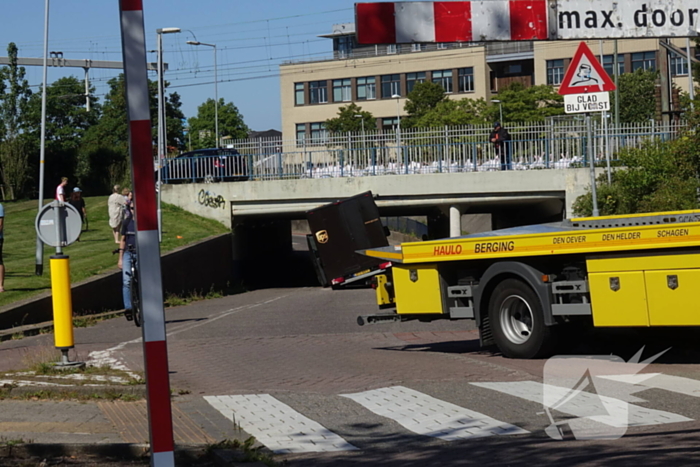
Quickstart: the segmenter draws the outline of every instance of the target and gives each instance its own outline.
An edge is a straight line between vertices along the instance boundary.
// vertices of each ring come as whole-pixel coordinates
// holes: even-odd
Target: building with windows
[[[478,43],[454,43],[357,45],[354,23],[334,25],[332,34],[320,36],[333,40],[333,57],[321,60],[287,63],[280,66],[282,125],[284,140],[295,139],[298,143],[321,139],[325,133],[324,121],[337,116],[339,107],[354,102],[375,116],[378,129],[394,128],[404,113],[405,98],[417,83],[431,81],[440,84],[451,99],[473,98],[496,99],[498,91],[516,81],[526,86],[546,84],[556,86],[560,84],[578,45],[578,41]],[[672,39],[668,45],[657,39],[629,39],[617,41],[619,73],[634,72],[637,68],[668,70],[670,78],[682,91],[689,88],[687,63],[685,55],[686,39]],[[591,50],[602,58],[601,62],[608,73],[613,74],[614,40],[587,41]],[[691,47],[691,57],[696,51]]]

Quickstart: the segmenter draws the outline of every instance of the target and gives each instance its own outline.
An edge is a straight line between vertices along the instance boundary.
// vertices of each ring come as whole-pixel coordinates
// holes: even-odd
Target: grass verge
[[[37,201],[4,202],[5,214],[3,259],[6,267],[5,293],[0,293],[0,306],[28,298],[50,289],[50,262],[49,257],[55,253],[55,248],[44,247],[43,258],[44,272],[42,276],[35,276],[36,248],[35,220],[37,213]],[[79,241],[65,248],[64,254],[70,255],[71,283],[75,283],[92,276],[116,269],[118,257],[111,252],[117,247],[114,241],[111,229],[108,224],[107,196],[86,198],[86,204],[88,224],[88,230],[83,232]],[[161,252],[167,252],[211,236],[228,232],[227,228],[218,222],[197,216],[177,207],[163,203],[162,207],[163,227],[163,241],[161,245]]]

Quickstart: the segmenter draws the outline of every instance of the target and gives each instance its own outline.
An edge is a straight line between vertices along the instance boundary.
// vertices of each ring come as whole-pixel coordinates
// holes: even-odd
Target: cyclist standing
[[[125,214],[121,229],[121,239],[119,249],[119,258],[118,265],[122,270],[122,284],[125,313],[127,320],[133,320],[131,296],[131,266],[136,254],[136,234],[133,209],[133,203],[130,199],[125,206]]]

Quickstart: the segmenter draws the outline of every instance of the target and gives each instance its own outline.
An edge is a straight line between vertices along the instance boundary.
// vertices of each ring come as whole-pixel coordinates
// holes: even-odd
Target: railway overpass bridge
[[[430,239],[460,235],[460,219],[463,214],[491,213],[493,229],[554,221],[573,216],[572,206],[576,198],[590,186],[590,171],[586,168],[575,169],[461,173],[445,173],[414,175],[391,175],[367,177],[324,178],[215,183],[163,184],[162,200],[204,217],[219,221],[232,229],[234,261],[248,262],[278,257],[291,250],[291,220],[305,219],[305,212],[320,205],[367,191],[372,191],[382,216],[427,216]]]

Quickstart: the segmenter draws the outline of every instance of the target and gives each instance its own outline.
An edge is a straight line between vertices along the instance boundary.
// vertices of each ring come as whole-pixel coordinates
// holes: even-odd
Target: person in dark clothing
[[[84,200],[82,197],[82,191],[79,187],[75,187],[72,192],[70,198],[68,202],[70,204],[77,210],[79,214],[81,219],[81,223],[85,223],[86,216],[86,208],[85,210],[86,205]]]
[[[123,220],[120,232],[121,236],[119,251],[118,267],[122,270],[122,287],[123,299],[125,310],[125,316],[127,320],[133,320],[131,296],[131,265],[136,253],[136,232],[132,205],[128,203],[127,208],[128,214]]]
[[[509,132],[501,126],[500,122],[496,122],[490,136],[490,140],[494,145],[496,153],[500,160],[501,170],[512,170],[510,147],[511,143],[510,142],[511,138]]]

